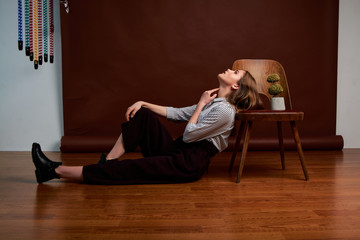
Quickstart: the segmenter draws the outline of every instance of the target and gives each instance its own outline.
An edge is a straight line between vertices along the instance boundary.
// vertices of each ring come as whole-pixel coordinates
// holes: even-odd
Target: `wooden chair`
[[[272,97],[268,92],[269,84],[267,80],[268,75],[276,73],[280,76],[280,83],[284,90],[280,96],[284,97],[286,109],[285,111],[259,110],[251,110],[242,112],[237,115],[237,120],[241,121],[240,127],[238,131],[229,169],[229,172],[231,172],[240,144],[243,135],[245,134],[243,143],[239,169],[236,182],[239,183],[242,175],[252,127],[254,122],[259,121],[272,121],[277,123],[277,127],[279,144],[282,168],[285,169],[284,147],[283,143],[282,122],[289,122],[291,127],[305,178],[307,180],[309,180],[299,135],[294,121],[303,120],[304,114],[303,112],[292,110],[291,100],[286,77],[285,72],[281,64],[273,60],[265,60],[246,59],[242,60],[236,60],[233,65],[233,70],[246,70],[250,72],[255,79],[257,83],[258,92],[269,99]]]

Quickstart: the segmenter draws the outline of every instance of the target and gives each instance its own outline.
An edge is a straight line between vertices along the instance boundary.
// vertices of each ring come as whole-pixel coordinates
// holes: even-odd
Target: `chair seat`
[[[241,121],[294,121],[303,120],[304,116],[304,113],[300,111],[292,110],[277,111],[271,110],[247,110],[249,111],[244,111],[237,114],[236,119],[237,119]]]

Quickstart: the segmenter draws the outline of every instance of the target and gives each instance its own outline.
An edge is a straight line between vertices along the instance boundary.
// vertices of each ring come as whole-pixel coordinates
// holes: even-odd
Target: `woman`
[[[56,178],[63,178],[93,184],[139,184],[162,183],[176,183],[197,181],[207,169],[211,158],[217,153],[223,151],[228,145],[228,139],[234,126],[236,112],[253,108],[259,103],[259,97],[256,87],[256,82],[249,72],[241,70],[234,71],[229,69],[222,73],[218,74],[219,88],[205,91],[197,104],[189,107],[181,108],[166,107],[141,101],[135,103],[127,109],[125,116],[127,121],[122,124],[122,133],[107,157],[103,154],[98,164],[83,166],[64,166],[59,162],[54,162],[48,159],[42,152],[39,144],[34,143],[32,149],[32,157],[36,168],[35,172],[38,184]],[[183,135],[174,141],[168,132],[160,122],[156,115],[166,117],[170,120],[188,121]],[[125,153],[133,151],[139,146],[144,158],[132,160],[128,159],[120,161],[116,160]]]

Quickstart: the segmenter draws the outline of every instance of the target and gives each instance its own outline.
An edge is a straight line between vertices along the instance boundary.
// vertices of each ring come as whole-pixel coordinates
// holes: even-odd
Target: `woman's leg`
[[[133,152],[138,147],[140,148],[142,153],[145,157],[162,155],[170,149],[173,143],[172,137],[165,127],[162,124],[158,118],[155,113],[148,109],[141,108],[130,121],[126,122],[122,124],[122,129],[123,145],[126,152]]]
[[[118,139],[110,152],[106,157],[107,160],[116,159],[122,156],[125,152],[123,137],[122,133]]]
[[[56,174],[58,174],[60,178],[63,178],[76,181],[83,181],[83,176],[82,174],[83,166],[60,166],[55,169]]]
[[[117,184],[144,184],[167,183],[178,183],[199,180],[208,167],[210,158],[218,152],[217,148],[210,142],[206,140],[190,143],[183,143],[179,137],[179,140],[175,142],[172,149],[166,155],[147,157],[136,159],[125,159],[121,161],[109,161],[105,164],[99,164],[87,165],[83,167],[83,178],[85,183],[90,184],[108,184],[112,185]]]
[[[168,148],[170,146],[163,144],[165,143],[172,142],[171,136],[162,125],[154,114],[150,110],[140,109],[134,118],[122,125],[123,129],[126,133],[127,145],[131,152],[139,145],[144,155],[148,156],[161,154],[163,150]],[[106,160],[118,159],[120,157],[126,152],[125,148],[123,132],[121,134],[112,149],[106,157]]]
[[[35,172],[36,178],[38,183],[42,183],[51,180],[55,178],[66,178],[72,180],[79,181],[83,181],[83,176],[82,172],[83,168],[82,166],[71,167],[67,166],[62,166],[62,162],[55,162],[46,157],[42,151],[40,145],[37,143],[33,143],[32,148],[32,156],[33,162],[36,168]]]

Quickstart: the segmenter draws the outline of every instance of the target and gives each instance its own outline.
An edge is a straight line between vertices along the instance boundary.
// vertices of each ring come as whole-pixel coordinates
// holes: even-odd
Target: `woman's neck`
[[[231,89],[222,87],[223,86],[219,86],[219,90],[217,96],[219,98],[225,98],[231,93]]]

